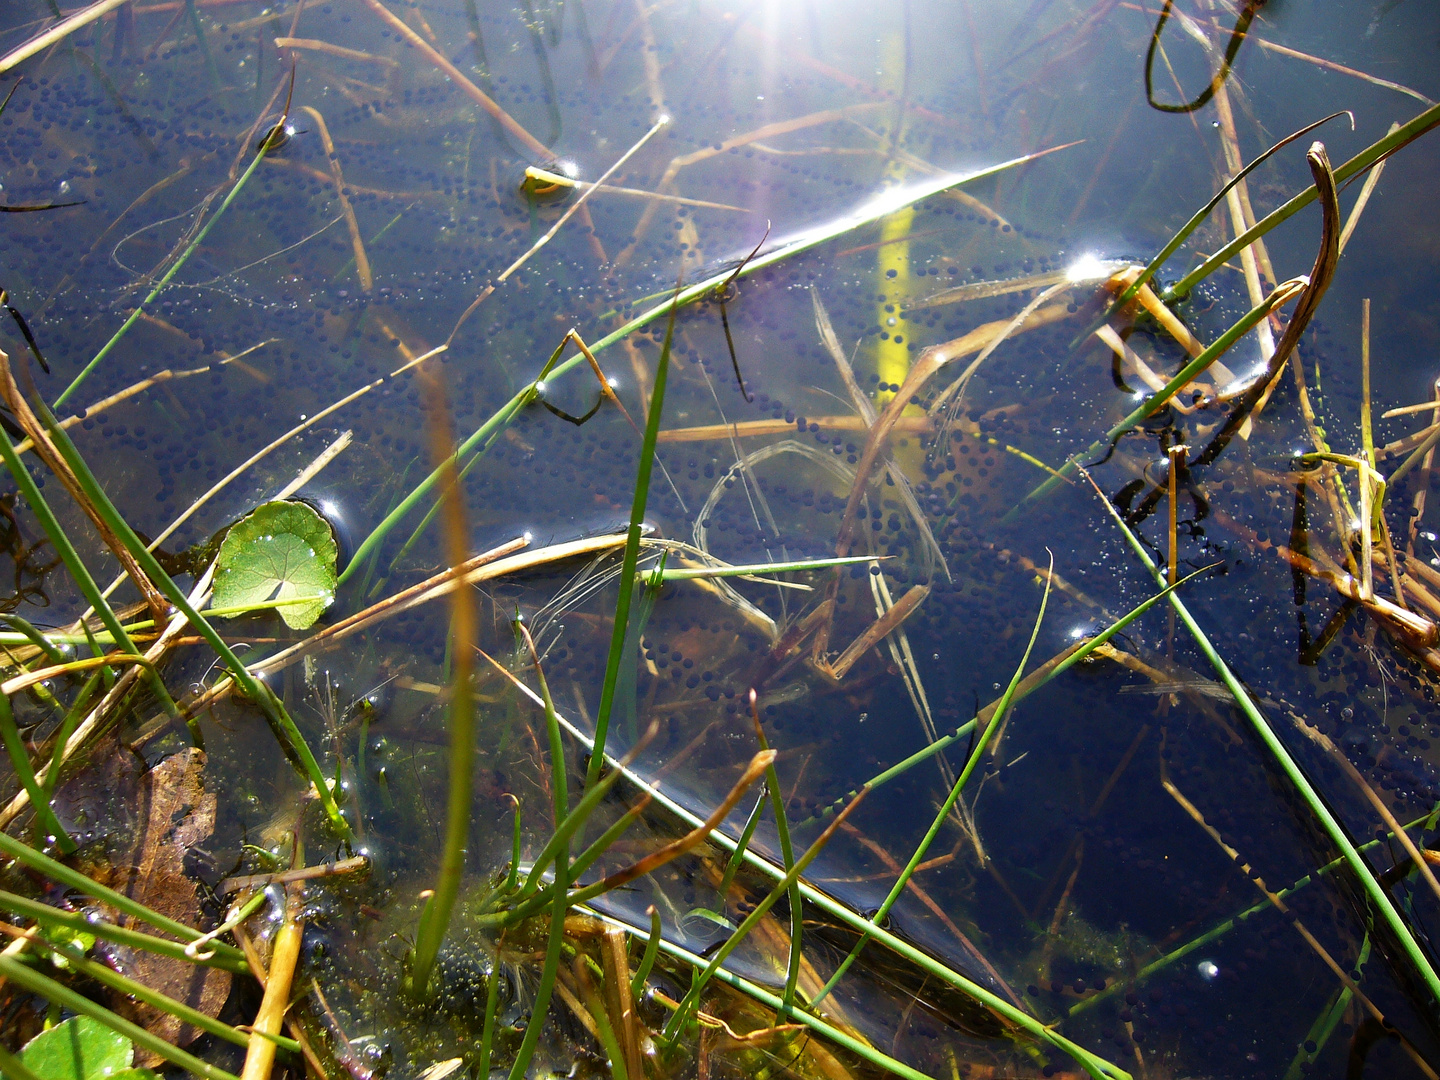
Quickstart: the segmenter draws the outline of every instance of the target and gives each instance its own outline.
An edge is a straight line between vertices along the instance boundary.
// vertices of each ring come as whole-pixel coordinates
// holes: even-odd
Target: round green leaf
[[[229,529],[220,549],[212,603],[216,608],[230,608],[298,597],[311,598],[307,602],[282,605],[277,609],[287,625],[294,629],[308,629],[333,601],[336,584],[337,549],[331,529],[321,516],[304,503],[284,501],[263,504]]]
[[[77,1015],[36,1036],[24,1047],[19,1056],[22,1063],[43,1080],[107,1080],[130,1068],[133,1061],[133,1045],[129,1039],[90,1017]]]

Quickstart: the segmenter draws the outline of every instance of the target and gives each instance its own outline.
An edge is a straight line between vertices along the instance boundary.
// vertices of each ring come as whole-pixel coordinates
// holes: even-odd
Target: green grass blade
[[[0,852],[59,884],[66,885],[103,902],[132,917],[188,942],[201,937],[201,932],[152,910],[129,897],[99,883],[0,831]],[[233,947],[217,943],[213,947],[243,960],[243,954]]]
[[[44,772],[44,778],[41,785],[47,799],[52,795],[57,787],[62,765],[61,756],[72,735],[81,722],[82,717],[102,679],[103,669],[90,675],[80,690],[56,731],[53,740],[53,749],[50,761]]]
[[[120,992],[152,1006],[188,1025],[207,1032],[233,1044],[244,1047],[249,1045],[251,1034],[241,1031],[190,1006],[131,979],[88,957],[78,949],[48,941],[41,937],[34,940],[34,946],[63,958],[72,969]],[[295,1040],[276,1035],[269,1038],[283,1048],[295,1053],[301,1052],[299,1045]]]
[[[81,914],[59,910],[43,903],[0,890],[0,909],[36,922],[44,926],[56,926],[91,934],[102,939],[169,958],[228,970],[238,974],[248,974],[250,970],[241,951],[223,943],[214,943],[215,955],[204,958],[186,956],[184,945],[100,920],[91,921]]]
[[[98,513],[130,552],[143,571],[223,661],[238,685],[289,740],[316,792],[336,832],[348,841],[354,836],[338,807],[326,778],[294,721],[268,686],[253,677],[231,648],[189,601],[114,506],[68,436],[42,402],[36,402],[37,408],[56,448],[72,469],[82,489]],[[117,623],[111,630],[123,634]]]
[[[997,707],[983,733],[971,751],[964,766],[922,840],[895,881],[885,899],[870,920],[874,925],[884,922],[958,801],[966,783],[988,748],[995,733],[1008,714],[1039,634],[1047,606],[1052,583],[1052,575],[1047,575],[1045,588],[1028,644]],[[830,993],[860,954],[871,936],[865,932],[814,999],[812,1005],[820,1002]]]
[[[632,978],[630,988],[632,1001],[639,1001],[646,985],[658,954],[662,930],[661,917],[657,908],[652,904],[647,911],[651,921],[650,931],[646,941],[641,960]]]
[[[1254,701],[1218,653],[1177,594],[1172,592],[1169,597],[1170,604],[1249,722],[1256,734],[1356,876],[1360,884],[1409,961],[1434,998],[1436,1004],[1440,1006],[1440,979],[1414,934],[1344,829],[1256,706]],[[1112,505],[1097,489],[1107,511],[1149,573],[1163,584],[1165,572],[1155,564],[1142,544]]]
[[[128,636],[65,532],[28,470],[18,456],[8,434],[0,430],[0,454],[24,498],[60,557],[76,586],[110,633],[117,647],[131,655],[143,655]],[[171,710],[175,708],[162,683],[147,665],[142,675],[160,700],[168,703]],[[96,649],[97,655],[103,650]]]
[[[797,880],[789,889],[791,925],[787,973],[782,996],[783,1007],[787,1012],[792,1008],[803,954],[803,898]],[[795,860],[790,831],[777,773],[773,761],[766,767],[765,780],[782,854],[782,865],[788,874],[793,868]],[[770,749],[758,714],[756,690],[752,688],[749,694],[749,704],[761,751]]]
[[[125,1019],[12,957],[0,954],[0,974],[18,986],[57,1005],[96,1020],[129,1039],[136,1045],[152,1051],[168,1061],[206,1080],[239,1080],[235,1076],[176,1047],[141,1027]]]
[[[632,603],[638,558],[657,439],[664,401],[678,297],[670,305],[669,320],[657,367],[638,465],[611,638],[595,725],[594,747],[585,782],[586,790],[597,784],[604,757],[620,665],[626,658],[625,641]]]
[[[67,659],[59,650],[54,643],[28,621],[13,613],[4,613],[0,618],[14,627],[24,639],[33,644],[43,652],[53,665],[64,664]]]
[[[1201,281],[1247,246],[1317,199],[1317,187],[1312,185],[1266,216],[1234,240],[1222,247],[1163,293],[1162,298],[1168,300],[1186,296]],[[1334,172],[1336,184],[1342,184],[1426,133],[1440,124],[1440,105],[1434,105],[1347,161]]]
[[[9,699],[0,694],[0,737],[3,741],[15,773],[29,797],[39,825],[52,839],[62,853],[68,855],[76,851],[76,845],[63,828],[50,805],[48,794],[38,783],[22,739],[15,723]]]
[[[216,211],[162,276],[150,292],[97,354],[75,377],[53,404],[53,408],[59,409],[112,350],[140,317],[146,305],[154,301],[197,249],[243,188],[265,156],[266,150],[262,147],[255,154],[250,164],[237,180]]]

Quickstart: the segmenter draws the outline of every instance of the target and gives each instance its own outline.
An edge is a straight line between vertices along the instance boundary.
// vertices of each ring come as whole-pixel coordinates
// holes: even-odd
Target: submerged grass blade
[[[793,1005],[803,954],[802,936],[804,919],[802,894],[797,880],[789,889],[791,924],[787,972],[782,999],[784,1010],[789,1011]],[[766,765],[765,780],[782,854],[782,865],[788,874],[793,868],[795,860],[788,820],[773,759]],[[758,714],[756,690],[752,687],[749,692],[749,706],[759,745],[764,752],[770,749]]]
[[[160,278],[145,298],[140,302],[115,333],[54,401],[53,408],[59,409],[108,355],[141,316],[146,306],[156,299],[204,240],[247,183],[265,156],[268,148],[268,140],[258,147],[250,164],[235,182],[215,212]]]
[[[28,794],[39,825],[63,854],[68,855],[76,851],[76,846],[55,816],[47,794],[37,781],[24,744],[14,720],[9,698],[0,693],[0,738],[3,742],[15,774]]]
[[[1233,697],[1237,706],[1249,721],[1257,736],[1305,803],[1350,868],[1399,946],[1433,996],[1436,1004],[1440,1006],[1440,979],[1413,932],[1339,822],[1259,710],[1254,701],[1218,653],[1179,597],[1172,592],[1169,597],[1170,604]],[[1164,573],[1153,561],[1143,545],[1097,486],[1096,491],[1111,518],[1152,577],[1163,583]]]
[[[347,841],[352,837],[351,829],[340,812],[326,778],[296,725],[281,702],[267,686],[252,676],[230,647],[190,602],[185,592],[177,586],[114,506],[68,436],[42,402],[37,402],[52,442],[70,467],[86,496],[149,578],[224,662],[235,681],[291,743],[336,832]],[[124,638],[117,623],[111,630]]]
[[[417,1001],[425,999],[430,977],[458,895],[465,866],[472,808],[473,768],[475,753],[475,715],[471,678],[477,627],[471,589],[456,589],[451,592],[450,634],[451,688],[448,722],[450,736],[445,840],[435,886],[421,913],[411,960],[409,992]],[[430,433],[434,457],[449,474],[443,498],[445,556],[451,568],[460,567],[468,558],[468,527],[462,491],[454,472],[448,407],[438,376],[423,372],[427,388]]]
[[[0,954],[0,975],[22,988],[72,1012],[91,1017],[117,1033],[131,1040],[135,1045],[151,1051],[166,1060],[206,1080],[239,1080],[235,1076],[176,1047],[136,1024],[99,1005],[61,983],[29,967],[13,957]]]

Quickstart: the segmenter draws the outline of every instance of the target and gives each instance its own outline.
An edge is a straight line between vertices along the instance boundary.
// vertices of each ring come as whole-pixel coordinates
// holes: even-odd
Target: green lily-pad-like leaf
[[[320,515],[304,503],[281,501],[265,503],[231,527],[220,548],[212,602],[215,608],[232,608],[297,597],[311,600],[278,606],[281,617],[293,629],[307,629],[333,601],[336,584],[337,547],[330,527]]]
[[[130,1040],[96,1020],[86,1016],[75,1016],[34,1037],[20,1052],[20,1061],[42,1080],[107,1080],[131,1068],[135,1049]]]

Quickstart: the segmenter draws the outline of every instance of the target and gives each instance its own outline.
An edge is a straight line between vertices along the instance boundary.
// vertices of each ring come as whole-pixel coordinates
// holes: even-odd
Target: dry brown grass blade
[[[610,1023],[626,1059],[627,1075],[638,1080],[644,1080],[642,1061],[642,1035],[636,1014],[630,986],[631,978],[628,949],[628,935],[619,928],[607,924],[601,936],[601,956],[603,975],[603,999]]]
[[[866,652],[903,623],[929,594],[930,586],[916,585],[909,590],[881,617],[877,619],[848,646],[834,662],[828,665],[828,673],[838,680],[844,678],[851,668]]]
[[[362,290],[368,294],[373,290],[374,282],[372,270],[354,211],[346,191],[346,187],[336,149],[323,115],[315,108],[309,105],[300,107],[315,121],[325,152],[333,184],[349,233],[356,266],[356,273]]]
[[[391,58],[341,46],[323,40],[282,36],[274,38],[274,46],[279,49],[297,49],[317,51],[340,58],[379,64],[389,69],[399,68],[399,62]]]
[[[868,430],[876,420],[875,409],[856,381],[851,364],[842,350],[827,311],[816,288],[812,287],[811,295],[817,331],[825,348],[829,352],[854,407]],[[935,564],[939,566],[947,581],[953,580],[941,548],[915,495],[908,477],[887,452],[885,460],[887,474],[896,487],[902,502],[924,541],[929,554],[927,573],[933,575]]]
[[[0,396],[31,441],[37,454],[90,520],[103,541],[114,555],[143,597],[157,626],[162,624],[168,615],[168,603],[83,492],[73,472],[51,442],[50,437],[32,411],[17,383],[7,355],[0,350]]]
[[[762,777],[777,755],[777,751],[765,750],[754,755],[744,772],[721,803],[715,808],[703,824],[627,867],[605,877],[596,888],[602,891],[611,891],[653,871],[691,850],[704,841],[719,827],[751,786]]]
[[[873,470],[912,396],[917,395],[929,380],[949,363],[958,358],[983,351],[1011,326],[1012,319],[987,323],[956,339],[926,348],[916,358],[902,386],[872,427],[856,468],[856,479],[842,519],[836,545],[836,554],[843,557],[850,554],[857,511]],[[1050,324],[1068,317],[1070,313],[1066,304],[1055,304],[1035,310],[1015,332],[1021,332]]]
[[[453,84],[491,116],[530,153],[539,161],[548,161],[553,156],[549,150],[419,34],[378,0],[364,0],[365,4],[400,36],[449,77]]]
[[[32,56],[58,43],[76,31],[95,21],[130,0],[100,0],[62,20],[54,26],[30,39],[0,58],[0,73],[7,72]]]
[[[1320,959],[1370,1013],[1377,1020],[1398,1038],[1408,1054],[1431,1080],[1437,1080],[1436,1074],[1405,1036],[1388,1023],[1385,1016],[1354,981],[1350,974],[1315,937],[1278,894],[1271,890],[1237,850],[1226,843],[1219,831],[1206,820],[1203,814],[1179,789],[1167,775],[1162,759],[1161,786],[1231,860],[1239,869],[1279,911],[1287,915],[1290,923]]]

